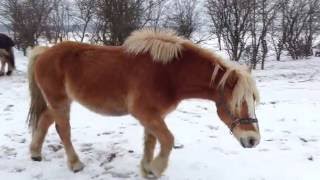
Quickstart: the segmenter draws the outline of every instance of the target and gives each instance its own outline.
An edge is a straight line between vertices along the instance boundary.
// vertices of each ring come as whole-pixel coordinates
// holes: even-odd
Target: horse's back
[[[2,49],[6,49],[10,48],[14,46],[14,43],[12,39],[8,36],[4,34],[0,33],[0,48]]]
[[[97,46],[72,42],[64,42],[52,47],[41,55],[38,60],[36,66],[36,78],[39,82],[39,85],[44,89],[45,93],[55,94],[56,97],[67,97],[72,100],[75,100],[86,106],[90,109],[100,113],[112,114],[114,115],[127,113],[126,100],[128,87],[125,69],[127,64],[124,57],[123,50],[119,47],[107,47]]]

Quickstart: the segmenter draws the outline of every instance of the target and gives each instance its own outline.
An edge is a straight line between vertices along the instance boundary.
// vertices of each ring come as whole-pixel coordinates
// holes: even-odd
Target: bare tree
[[[97,2],[97,12],[96,16],[97,18],[95,22],[96,23],[95,30],[97,41],[101,41],[105,44],[114,45],[121,45],[125,39],[133,30],[146,26],[152,19],[152,12],[153,8],[157,5],[160,0],[102,0]]]
[[[75,31],[77,35],[80,39],[80,42],[83,42],[90,25],[94,17],[96,8],[96,4],[97,4],[95,0],[75,0],[75,7],[78,13],[75,15],[75,19],[76,25]]]
[[[301,47],[303,43],[302,39],[300,39],[302,31],[306,27],[306,23],[308,18],[308,14],[306,13],[307,9],[307,5],[306,1],[298,0],[293,0],[285,12],[285,21],[288,25],[286,41],[285,45],[290,54],[293,59],[297,59],[302,56]]]
[[[207,7],[209,11],[214,11],[213,15],[214,14],[219,14],[222,19],[220,20],[223,27],[222,30],[222,37],[227,51],[229,55],[231,60],[239,61],[242,54],[244,50],[246,43],[246,39],[248,35],[250,28],[250,14],[252,13],[254,5],[253,4],[253,0],[207,0]]]
[[[317,24],[316,19],[319,15],[319,11],[320,5],[319,0],[283,0],[282,7],[282,15],[281,34],[280,39],[277,40],[278,44],[278,50],[285,48],[289,53],[292,59],[298,59],[302,57],[308,56],[312,54],[312,40],[315,32],[317,28]],[[280,57],[280,53],[278,53],[277,58],[279,61]]]
[[[199,30],[199,12],[197,11],[198,1],[196,0],[177,0],[167,5],[168,9],[164,26],[173,29],[177,31],[178,35],[183,36],[189,39],[191,38],[193,32],[195,32],[198,28]]]
[[[212,23],[211,32],[215,34],[217,38],[218,42],[219,50],[222,50],[221,42],[225,26],[224,19],[224,11],[223,9],[224,3],[212,0],[207,0],[205,6],[207,8],[207,12],[209,16]]]
[[[268,51],[268,47],[266,37],[270,29],[270,27],[275,18],[277,12],[279,8],[279,4],[280,3],[269,0],[254,0],[254,10],[252,11],[251,18],[250,28],[251,34],[251,44],[249,48],[251,49],[250,52],[251,53],[250,60],[250,64],[253,69],[256,69],[256,66],[259,61],[261,62],[261,69],[264,69],[265,59]]]
[[[166,12],[167,14],[166,8],[167,8],[166,4],[168,3],[168,0],[156,0],[158,1],[154,1],[150,2],[153,4],[149,5],[150,9],[151,9],[147,15],[145,15],[147,24],[145,25],[148,26],[149,26],[155,29],[157,29],[162,28],[165,17]]]
[[[288,4],[290,0],[280,0],[279,3],[279,9],[280,9],[278,18],[274,19],[276,20],[271,23],[271,29],[270,33],[271,37],[271,41],[273,46],[274,51],[276,55],[276,60],[279,62],[283,51],[285,48],[285,44],[287,40],[288,26],[289,25],[286,21],[286,12],[288,8]]]
[[[305,32],[304,35],[305,47],[303,51],[305,56],[309,56],[313,55],[312,48],[314,36],[320,33],[320,0],[308,0],[308,18],[306,24]]]
[[[38,43],[38,39],[46,27],[48,18],[51,11],[52,11],[53,7],[54,0],[4,0],[0,2],[0,13],[3,19],[7,22],[7,26],[10,30],[14,32],[14,38],[19,47],[23,49],[24,53],[26,53],[26,48],[29,46],[34,46]]]
[[[72,19],[70,5],[66,0],[56,0],[53,4],[53,8],[49,16],[48,21],[48,25],[46,31],[46,36],[49,42],[52,38],[56,44],[59,40],[61,42],[66,39],[69,39],[69,31],[70,33],[72,27],[71,24]]]

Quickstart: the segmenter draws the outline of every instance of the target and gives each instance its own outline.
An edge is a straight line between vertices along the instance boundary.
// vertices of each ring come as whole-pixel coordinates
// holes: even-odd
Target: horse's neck
[[[213,70],[213,66],[210,61],[205,60],[201,59],[196,55],[192,54],[188,54],[185,59],[178,60],[179,64],[177,65],[179,70],[174,74],[176,90],[176,94],[179,100],[194,98],[197,98],[213,100],[216,92],[214,88],[210,87],[211,77]]]

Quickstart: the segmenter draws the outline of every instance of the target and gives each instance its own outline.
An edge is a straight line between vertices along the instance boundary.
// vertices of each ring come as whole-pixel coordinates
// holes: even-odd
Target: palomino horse
[[[84,166],[79,159],[70,140],[70,126],[69,121],[70,105],[72,101],[76,101],[91,110],[97,113],[116,116],[131,114],[141,123],[145,130],[144,151],[141,167],[143,175],[152,174],[157,177],[161,176],[167,166],[169,158],[174,142],[174,137],[167,127],[164,120],[167,114],[174,110],[180,101],[189,98],[199,98],[211,100],[216,102],[219,117],[230,129],[233,134],[243,147],[248,148],[256,147],[260,140],[259,130],[255,113],[255,104],[259,98],[255,82],[247,69],[228,63],[217,56],[185,39],[178,37],[173,33],[167,30],[157,31],[147,29],[134,32],[126,40],[122,46],[97,46],[72,42],[64,42],[50,48],[42,47],[35,48],[30,54],[29,79],[31,94],[31,105],[28,119],[33,131],[31,146],[31,158],[36,161],[41,161],[41,149],[48,127],[55,121],[57,131],[65,148],[70,169],[75,172],[82,170]],[[161,148],[158,156],[154,158],[154,152],[156,140],[160,142]]]
[[[12,48],[14,45],[14,43],[11,38],[4,34],[0,33],[0,59],[1,65],[0,76],[3,76],[4,74],[9,75],[11,75],[15,67],[14,56]],[[5,73],[5,67],[7,63],[7,73]]]

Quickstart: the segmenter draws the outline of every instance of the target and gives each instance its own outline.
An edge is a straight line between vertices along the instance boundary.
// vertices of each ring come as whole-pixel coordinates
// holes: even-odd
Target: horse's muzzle
[[[245,148],[252,148],[258,145],[259,143],[259,139],[257,139],[257,138],[253,136],[248,136],[250,137],[241,137],[240,140],[241,145]]]

